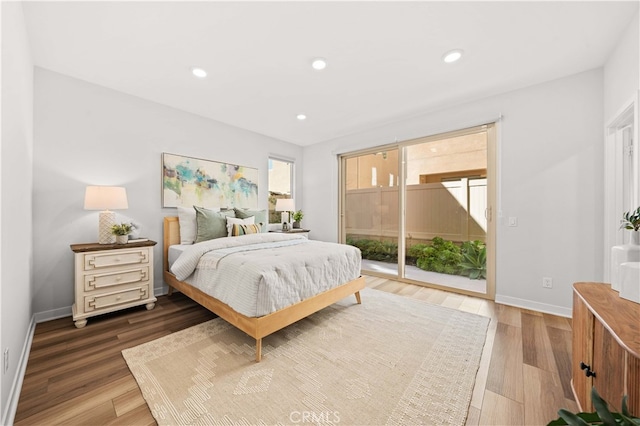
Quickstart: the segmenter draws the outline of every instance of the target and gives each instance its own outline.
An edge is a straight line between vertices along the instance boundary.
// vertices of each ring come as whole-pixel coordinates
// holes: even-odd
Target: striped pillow
[[[240,236],[250,234],[261,233],[262,223],[256,224],[245,224],[247,225],[239,224],[233,224],[231,230],[231,236]]]

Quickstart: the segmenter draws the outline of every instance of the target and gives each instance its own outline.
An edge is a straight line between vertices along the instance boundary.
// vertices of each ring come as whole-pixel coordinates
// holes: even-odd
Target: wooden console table
[[[594,411],[590,396],[592,385],[598,392],[616,411],[620,411],[623,396],[628,395],[628,405],[630,413],[635,416],[640,416],[640,304],[619,297],[618,292],[612,290],[610,284],[596,283],[575,283],[573,301],[572,386],[578,405],[582,411]]]

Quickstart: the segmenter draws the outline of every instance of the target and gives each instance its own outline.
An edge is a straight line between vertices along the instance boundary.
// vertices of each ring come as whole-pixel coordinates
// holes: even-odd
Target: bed
[[[259,316],[253,316],[242,313],[197,287],[183,280],[178,279],[170,269],[169,254],[170,247],[180,245],[180,229],[178,217],[165,217],[163,227],[164,232],[163,245],[163,272],[164,280],[169,287],[169,296],[176,289],[255,339],[256,343],[256,361],[260,363],[262,356],[262,339],[267,336],[340,300],[351,295],[355,296],[357,305],[361,303],[360,292],[365,286],[364,277],[358,276],[354,279],[313,295],[300,301],[267,314]]]

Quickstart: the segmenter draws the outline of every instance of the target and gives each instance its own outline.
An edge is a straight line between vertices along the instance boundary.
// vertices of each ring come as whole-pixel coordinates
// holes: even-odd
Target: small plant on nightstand
[[[300,223],[304,216],[304,214],[302,210],[297,210],[299,211],[294,212],[292,218],[293,216],[293,228],[300,228]]]
[[[128,235],[135,229],[134,225],[132,223],[128,223],[122,222],[124,223],[116,224],[112,225],[111,229],[111,233],[115,235],[117,244],[123,244],[127,243],[128,239]]]

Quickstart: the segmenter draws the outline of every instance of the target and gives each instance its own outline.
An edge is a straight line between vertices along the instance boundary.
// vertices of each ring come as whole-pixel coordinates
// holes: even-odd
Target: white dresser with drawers
[[[99,244],[95,243],[70,245],[75,257],[75,302],[73,306],[73,320],[77,329],[85,326],[89,317],[104,314],[131,307],[145,304],[148,310],[153,309],[156,301],[153,290],[153,247],[157,244],[153,240],[124,244]]]

